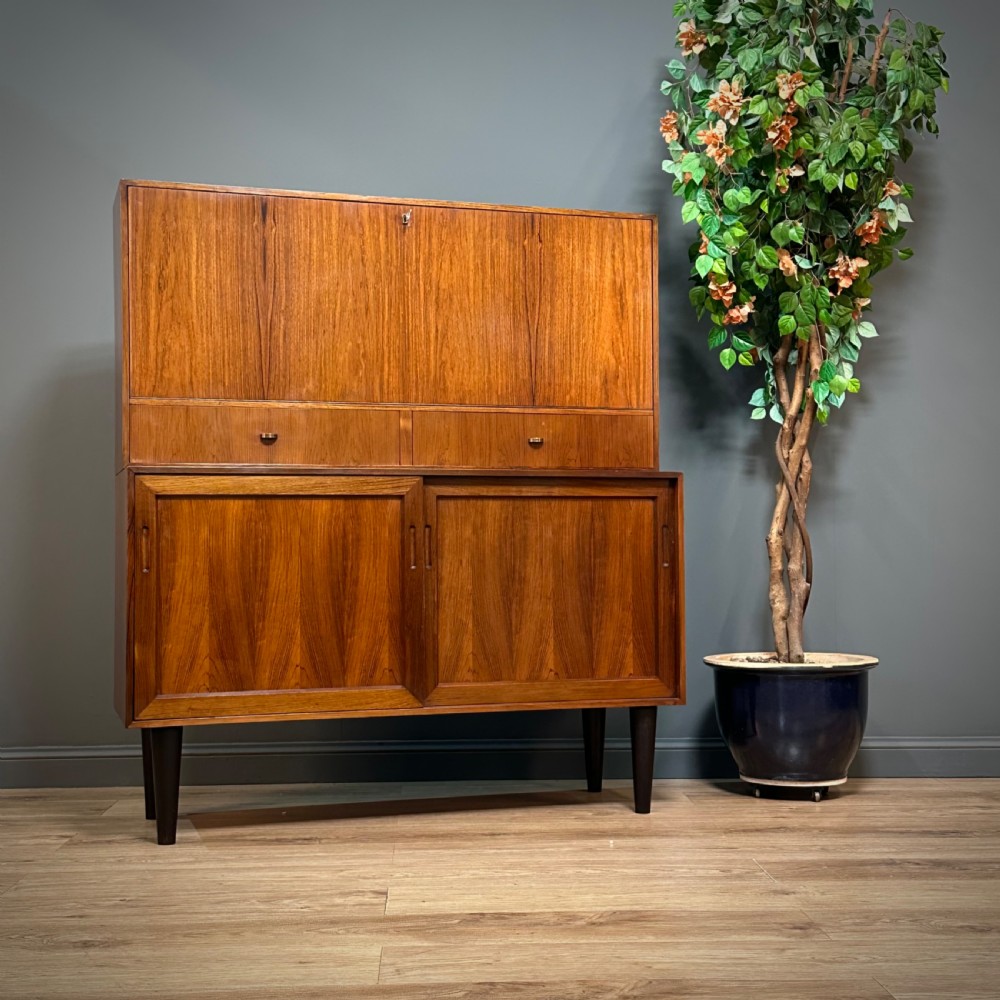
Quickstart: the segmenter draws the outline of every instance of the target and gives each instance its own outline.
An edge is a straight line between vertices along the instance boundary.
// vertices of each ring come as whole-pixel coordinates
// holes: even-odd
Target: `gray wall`
[[[747,421],[748,373],[724,374],[686,306],[686,231],[660,168],[661,65],[674,54],[670,0],[371,0],[348,2],[2,0],[0,21],[0,783],[137,781],[135,733],[125,733],[111,709],[113,396],[112,197],[120,176],[462,200],[659,212],[663,223],[662,464],[687,475],[689,705],[660,713],[658,771],[663,774],[727,773],[727,758],[718,752],[705,654],[767,643],[764,534],[771,491],[770,431]],[[884,337],[867,345],[860,369],[866,393],[820,435],[812,512],[818,575],[807,629],[811,648],[877,653],[868,739],[857,770],[885,774],[1000,774],[1000,688],[995,651],[997,576],[995,442],[1000,426],[994,359],[998,200],[991,174],[997,151],[991,111],[1000,80],[991,39],[1000,25],[997,9],[906,0],[906,12],[944,27],[956,81],[940,113],[941,142],[923,141],[901,176],[916,183],[914,261],[879,280],[876,319]],[[538,714],[191,730],[188,779],[579,774],[577,714]],[[611,769],[624,774],[625,713],[612,713]]]

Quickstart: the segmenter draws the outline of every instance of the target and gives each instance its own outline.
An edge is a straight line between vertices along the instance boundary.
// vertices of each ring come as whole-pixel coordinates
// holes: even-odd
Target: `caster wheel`
[[[762,791],[760,786],[754,786],[754,797],[758,799],[762,797]]]
[[[823,787],[821,788],[817,788],[813,790],[812,795],[813,801],[818,803],[827,797],[828,791],[828,787]]]

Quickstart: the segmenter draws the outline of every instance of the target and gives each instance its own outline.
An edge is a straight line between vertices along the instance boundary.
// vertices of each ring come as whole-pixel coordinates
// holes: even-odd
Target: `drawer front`
[[[429,410],[413,412],[413,463],[417,466],[500,469],[650,469],[654,467],[654,428],[652,414],[563,414],[492,412],[446,412]]]
[[[135,464],[230,464],[353,467],[371,466],[390,467],[399,465],[400,411],[387,409],[259,406],[208,404],[136,403],[130,406],[130,461]]]

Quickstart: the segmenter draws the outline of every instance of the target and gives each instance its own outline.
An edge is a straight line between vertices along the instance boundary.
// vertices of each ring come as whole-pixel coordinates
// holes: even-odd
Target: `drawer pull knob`
[[[268,445],[272,444],[278,440],[278,434],[273,432],[264,432],[260,434],[260,440],[263,444]]]
[[[528,442],[531,447],[537,448],[542,446],[544,442],[543,437],[529,437]]]

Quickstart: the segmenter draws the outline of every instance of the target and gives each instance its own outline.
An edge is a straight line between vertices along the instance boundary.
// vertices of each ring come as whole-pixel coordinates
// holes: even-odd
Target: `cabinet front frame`
[[[233,719],[297,716],[324,717],[357,713],[390,714],[395,710],[418,709],[421,705],[422,564],[412,557],[411,541],[422,521],[421,480],[415,477],[195,475],[175,476],[141,475],[134,477],[134,516],[131,542],[134,586],[132,601],[133,638],[131,672],[133,686],[132,719],[140,724],[166,724],[198,720],[223,722]],[[162,497],[219,497],[331,497],[398,497],[401,503],[400,572],[401,633],[402,641],[401,686],[382,686],[293,689],[161,695],[159,616],[160,586],[157,547],[157,500]]]
[[[475,712],[482,705],[557,707],[670,704],[685,703],[683,627],[683,545],[680,527],[681,499],[679,478],[576,480],[534,477],[521,479],[478,477],[430,478],[425,482],[423,502],[429,549],[426,565],[424,604],[425,707]],[[439,681],[438,614],[438,574],[441,568],[437,555],[439,538],[438,500],[442,498],[540,498],[651,499],[654,504],[654,551],[648,554],[654,562],[655,594],[655,652],[656,676],[650,677],[521,682],[503,681],[449,684]]]

